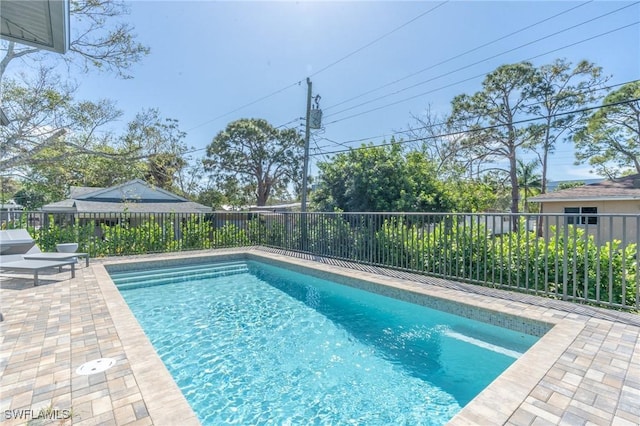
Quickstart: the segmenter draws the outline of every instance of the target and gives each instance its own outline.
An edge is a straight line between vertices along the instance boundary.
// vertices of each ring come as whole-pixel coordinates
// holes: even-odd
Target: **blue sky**
[[[275,126],[293,121],[290,126],[302,125],[306,102],[306,76],[312,76],[314,94],[321,94],[320,107],[325,111],[324,130],[315,133],[311,148],[329,151],[343,148],[325,139],[341,142],[365,138],[377,143],[413,123],[411,116],[421,114],[429,104],[435,112],[447,113],[454,95],[479,91],[483,76],[500,65],[528,59],[538,66],[562,57],[574,62],[585,59],[601,65],[613,85],[640,77],[640,5],[632,2],[508,1],[391,2],[281,1],[136,1],[130,3],[132,23],[140,40],[151,47],[151,54],[131,69],[135,79],[119,81],[112,76],[93,72],[88,75],[75,75],[80,85],[79,98],[112,98],[125,113],[121,126],[143,108],[158,108],[164,117],[178,118],[181,128],[187,132],[186,144],[197,149],[204,148],[229,121],[246,117],[265,118]],[[553,157],[549,177],[556,180],[589,177],[588,166],[573,166],[572,146],[564,144]],[[383,89],[340,105],[335,105],[426,68],[431,68]],[[254,102],[285,87],[279,94]],[[598,18],[599,16],[629,5],[623,10]],[[378,97],[384,98],[358,107],[362,103]],[[201,158],[205,151],[196,151],[192,156]],[[567,10],[563,15],[537,23]],[[475,49],[502,37],[500,41]],[[357,147],[361,142],[348,143]]]

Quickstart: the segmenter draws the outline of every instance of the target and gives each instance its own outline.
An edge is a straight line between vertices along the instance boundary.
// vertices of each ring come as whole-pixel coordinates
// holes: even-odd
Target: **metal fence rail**
[[[517,214],[395,213],[259,213],[222,212],[209,214],[135,214],[131,213],[59,214],[26,213],[4,226],[28,228],[43,250],[54,250],[58,242],[79,242],[79,250],[89,252],[91,256],[107,256],[259,245],[366,264],[391,268],[489,286],[509,289],[572,301],[622,309],[640,310],[640,285],[638,243],[640,239],[640,215],[582,214]]]

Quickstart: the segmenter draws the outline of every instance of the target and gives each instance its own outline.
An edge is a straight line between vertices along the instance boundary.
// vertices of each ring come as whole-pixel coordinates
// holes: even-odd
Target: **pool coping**
[[[216,253],[182,254],[179,260],[197,263],[212,260],[254,260],[302,268],[316,276],[329,278],[343,277],[337,281],[349,285],[348,280],[364,281],[414,294],[446,301],[507,316],[514,316],[549,325],[550,329],[539,341],[460,411],[448,424],[453,425],[476,424],[483,421],[490,421],[495,424],[507,424],[527,401],[543,379],[584,330],[587,318],[579,314],[518,302],[507,303],[503,300],[480,294],[461,293],[459,289],[444,288],[436,285],[431,286],[391,277],[376,275],[366,271],[356,271],[340,266],[253,249],[240,249]],[[149,412],[152,419],[162,419],[166,421],[168,415],[178,416],[181,420],[195,416],[187,403],[157,394],[157,389],[161,388],[166,396],[167,389],[181,393],[144,334],[109,277],[105,267],[120,269],[132,264],[158,265],[175,262],[176,255],[157,257],[110,261],[95,267],[97,276],[118,330],[126,330],[122,334],[124,350],[131,359],[132,368],[139,379],[141,392],[149,404]],[[148,359],[152,351],[155,357],[153,362],[156,373],[150,374],[145,365],[136,372],[138,360]],[[167,398],[174,403],[167,414]],[[557,413],[546,417],[548,419],[557,418]],[[538,417],[545,418],[544,413],[537,412]],[[179,407],[183,414],[176,414]],[[617,419],[625,420],[624,414]],[[156,374],[161,369],[164,373]]]

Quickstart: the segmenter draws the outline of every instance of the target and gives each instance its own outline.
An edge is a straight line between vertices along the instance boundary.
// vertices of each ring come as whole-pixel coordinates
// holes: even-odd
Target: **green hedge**
[[[408,270],[492,286],[505,287],[570,299],[597,301],[602,304],[636,306],[637,244],[628,244],[624,249],[618,240],[599,245],[579,227],[550,228],[548,238],[541,238],[527,230],[524,220],[519,224],[518,231],[494,237],[481,225],[466,222],[455,216],[439,216],[437,222],[419,223],[411,216],[398,215],[382,220],[380,216],[366,215],[313,215],[306,217],[300,215],[264,217],[256,216],[241,223],[228,220],[217,222],[205,215],[150,217],[134,225],[129,224],[127,215],[123,215],[118,225],[87,223],[81,226],[76,224],[58,225],[50,215],[46,227],[36,229],[23,222],[11,226],[27,228],[43,250],[54,251],[57,243],[79,242],[79,251],[88,252],[92,257],[262,245]]]

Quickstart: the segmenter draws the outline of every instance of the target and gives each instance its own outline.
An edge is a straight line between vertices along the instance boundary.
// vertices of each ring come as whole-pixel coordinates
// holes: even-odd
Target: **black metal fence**
[[[260,245],[349,261],[392,268],[483,285],[510,289],[567,300],[625,309],[640,310],[640,280],[637,244],[640,239],[640,215],[580,214],[513,214],[397,213],[262,213],[223,212],[202,215],[113,213],[85,214],[59,214],[25,213],[17,220],[2,226],[27,227],[43,250],[55,250],[56,243],[79,242],[79,249],[94,257]]]

